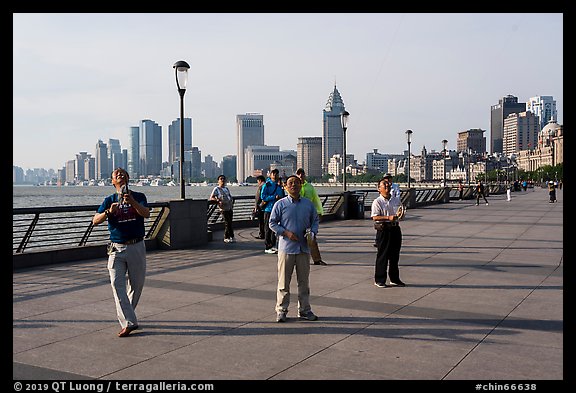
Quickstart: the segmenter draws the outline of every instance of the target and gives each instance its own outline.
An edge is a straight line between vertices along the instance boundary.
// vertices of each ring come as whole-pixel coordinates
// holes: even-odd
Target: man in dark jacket
[[[270,176],[262,187],[261,194],[261,198],[264,205],[263,209],[264,213],[265,239],[265,253],[272,254],[277,254],[276,241],[276,234],[269,228],[269,221],[272,208],[275,202],[285,196],[282,186],[278,184],[279,177],[279,173],[278,169],[274,169],[270,172]]]
[[[261,195],[262,188],[265,183],[266,179],[262,174],[256,177],[258,185],[257,190],[255,196],[255,204],[253,210],[253,215],[257,218],[259,225],[259,231],[258,236],[254,236],[258,239],[265,239],[264,213],[263,209],[260,206],[262,202]]]

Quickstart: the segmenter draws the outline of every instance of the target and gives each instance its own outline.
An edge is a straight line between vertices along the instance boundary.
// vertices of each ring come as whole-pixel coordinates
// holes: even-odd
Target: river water
[[[13,208],[48,207],[93,205],[100,205],[104,198],[114,192],[114,188],[109,186],[13,186]],[[148,202],[162,202],[171,200],[180,199],[180,186],[133,186],[133,190],[145,193]],[[214,186],[186,186],[185,193],[185,199],[207,199],[212,191]],[[232,196],[254,196],[256,191],[256,185],[248,186],[229,186]],[[343,190],[341,186],[317,186],[316,189],[319,194],[326,194],[339,193]],[[358,189],[364,189],[368,187],[347,187],[351,191]]]

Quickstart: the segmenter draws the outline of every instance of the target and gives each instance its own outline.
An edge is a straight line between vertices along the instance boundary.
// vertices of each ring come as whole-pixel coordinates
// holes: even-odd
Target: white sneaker
[[[230,239],[226,238],[224,238],[224,242],[226,243],[230,243]]]
[[[265,249],[265,253],[270,254],[275,254],[275,251],[271,248],[269,249]]]
[[[229,242],[232,243],[236,242],[235,241],[235,238],[233,237],[231,238],[229,238]]]
[[[486,205],[489,205],[489,203],[486,203]]]

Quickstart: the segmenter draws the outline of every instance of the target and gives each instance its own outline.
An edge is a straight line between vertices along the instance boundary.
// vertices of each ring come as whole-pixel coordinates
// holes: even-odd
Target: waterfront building
[[[504,120],[512,113],[517,113],[526,111],[526,103],[522,102],[518,102],[518,98],[512,95],[508,95],[499,100],[499,103],[491,107],[490,129],[491,133],[490,140],[490,153],[503,153]]]
[[[330,95],[323,111],[322,162],[322,173],[325,174],[330,173],[328,167],[333,156],[337,155],[341,158],[343,154],[343,130],[341,122],[341,115],[345,110],[345,106],[340,93],[334,83],[334,88]]]
[[[72,184],[74,184],[76,175],[75,170],[75,160],[67,160],[65,164],[65,173],[66,171],[65,178],[65,183]]]
[[[322,137],[299,137],[297,145],[297,168],[303,168],[308,178],[322,178]]]
[[[78,182],[81,181],[88,180],[87,176],[86,178],[87,173],[85,171],[85,160],[91,156],[86,152],[79,152],[79,154],[76,154],[76,157],[74,161],[74,171],[75,173],[74,180]]]
[[[214,161],[212,155],[206,155],[202,164],[202,171],[204,175],[204,177],[211,179],[216,178],[220,175],[219,170],[218,164]]]
[[[201,162],[201,152],[198,147],[193,146],[190,153],[190,163],[191,161],[190,169],[191,167],[190,177],[193,179],[199,179],[202,177],[201,172],[202,163]],[[186,154],[187,154],[185,151],[185,157],[187,157]],[[187,173],[185,170],[185,176]]]
[[[150,175],[155,176],[160,175],[162,167],[162,127],[152,120],[146,119],[140,121],[139,144],[140,162],[139,175],[145,177]]]
[[[253,145],[247,147],[245,150],[245,169],[246,177],[254,177],[261,173],[267,174],[272,168],[273,170],[272,164],[282,168],[282,170],[279,168],[280,176],[284,176],[282,171],[286,172],[288,176],[294,173],[297,168],[295,168],[297,160],[296,158],[297,152],[293,150],[289,150],[281,151],[279,146],[261,146]]]
[[[517,153],[521,150],[530,150],[536,147],[538,139],[538,134],[540,130],[537,116],[532,112],[524,111],[526,112],[512,113],[504,120],[503,147],[502,154],[506,156]]]
[[[475,129],[470,129],[466,131],[458,132],[457,137],[456,152],[468,152],[470,148],[473,152],[484,153],[486,152],[486,137],[482,134],[486,131],[479,128]]]
[[[342,155],[336,154],[332,156],[328,165],[328,174],[333,175],[337,180],[343,173],[343,166],[345,167],[346,173],[350,173],[353,166],[357,166],[357,163],[355,159],[353,154],[347,154],[345,163],[342,162]]]
[[[252,174],[246,167],[246,149],[250,146],[264,146],[264,132],[263,115],[256,113],[246,113],[245,115],[236,115],[237,147],[237,181],[240,183],[245,182],[246,178]]]
[[[542,130],[548,123],[551,120],[557,119],[556,101],[553,98],[553,96],[537,96],[529,98],[526,104],[526,111],[532,112],[538,117],[539,121],[539,130]]]
[[[528,150],[520,150],[516,157],[518,168],[528,171],[534,171],[546,165],[554,166],[563,163],[563,126],[558,124],[555,120],[550,120],[546,126],[539,132],[537,145],[535,149]]]
[[[83,163],[84,169],[83,168],[84,175],[84,179],[82,180],[95,180],[95,158],[88,154],[84,159]]]
[[[227,155],[222,158],[221,166],[220,164],[222,174],[230,181],[233,181],[237,175],[237,157],[234,155]]]

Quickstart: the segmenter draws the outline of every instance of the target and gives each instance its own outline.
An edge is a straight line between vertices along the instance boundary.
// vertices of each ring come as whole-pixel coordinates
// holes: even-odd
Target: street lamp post
[[[411,143],[411,136],[413,132],[413,131],[409,129],[405,132],[407,140],[408,150],[407,172],[408,182],[408,189],[410,189],[410,163],[411,153],[410,149]]]
[[[470,148],[468,148],[468,185],[469,187],[471,183],[472,169],[471,171],[472,153],[472,149]]]
[[[442,139],[443,151],[443,156],[442,154],[443,162],[443,187],[446,187],[446,147],[448,142],[445,138],[443,141]]]
[[[349,112],[345,111],[341,113],[341,123],[343,131],[343,189],[345,193],[347,191],[346,182],[346,133],[348,126],[348,120]]]
[[[180,198],[185,200],[184,162],[184,96],[186,91],[186,87],[188,74],[188,70],[190,67],[186,61],[177,61],[174,65],[176,81],[178,90],[180,97],[180,149],[179,166],[180,188]]]

